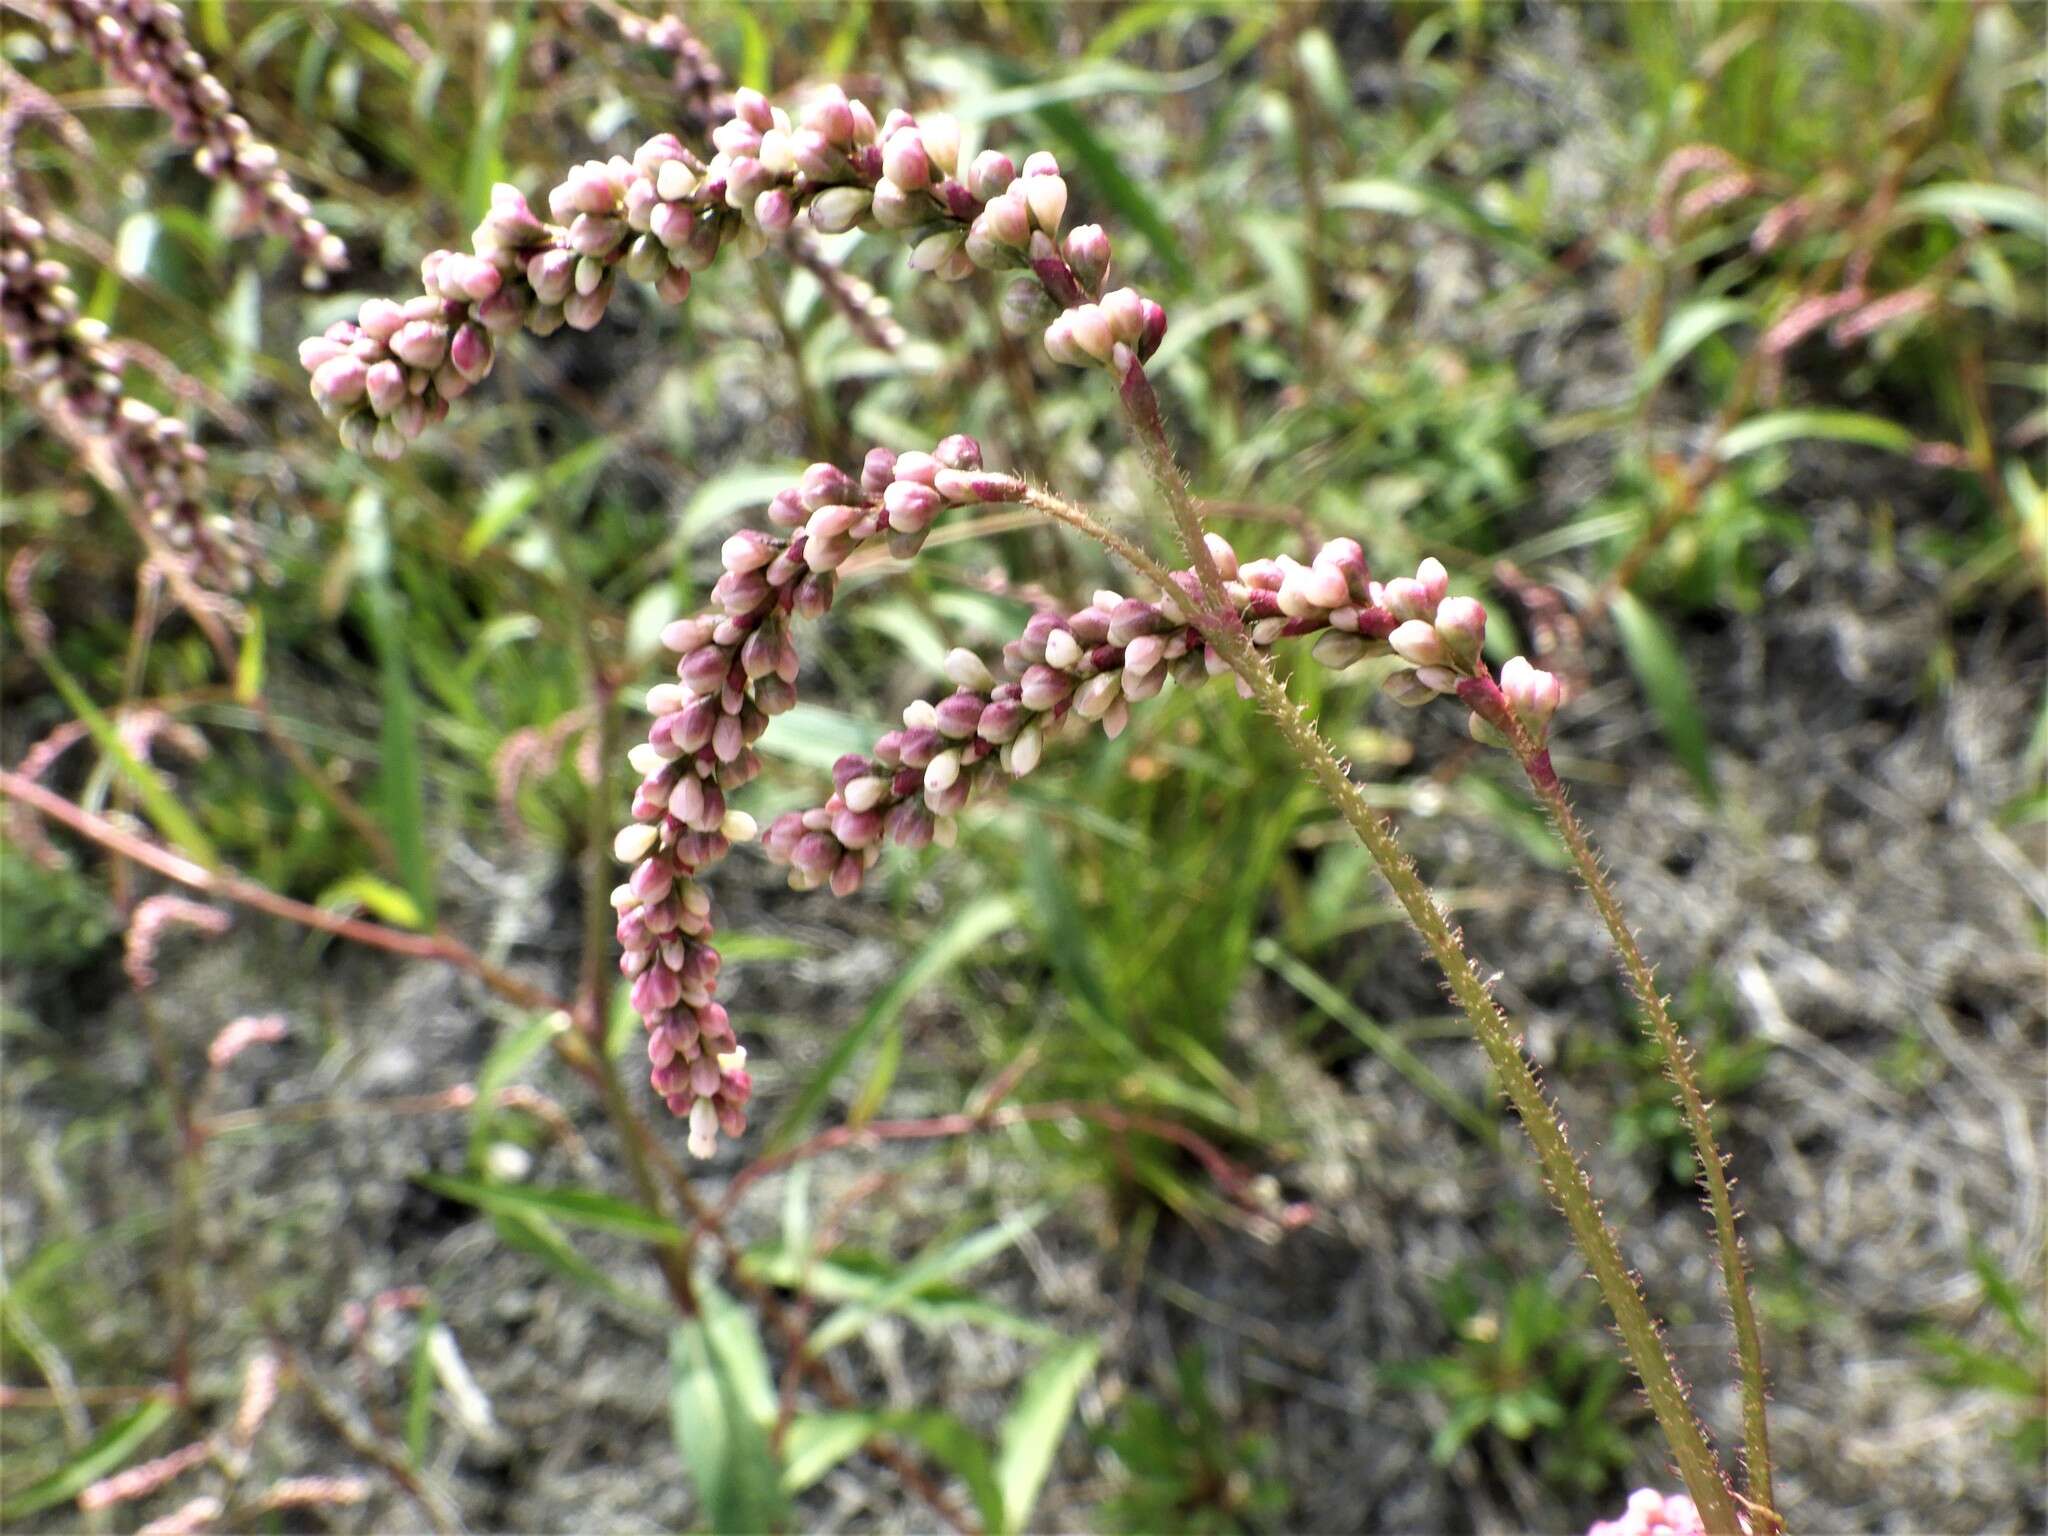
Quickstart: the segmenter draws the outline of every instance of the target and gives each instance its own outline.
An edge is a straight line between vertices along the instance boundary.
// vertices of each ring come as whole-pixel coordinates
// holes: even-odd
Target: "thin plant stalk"
[[[1688,1392],[1614,1235],[1602,1216],[1588,1176],[1571,1149],[1562,1123],[1454,927],[1433,898],[1390,826],[1375,813],[1342,763],[1237,624],[1228,621],[1220,573],[1207,549],[1198,508],[1171,450],[1155,393],[1140,364],[1134,358],[1122,372],[1121,395],[1149,472],[1168,504],[1180,542],[1198,576],[1208,612],[1193,620],[1279,730],[1296,757],[1357,835],[1428,947],[1529,1134],[1550,1187],[1609,1306],[1687,1488],[1709,1532],[1734,1534],[1742,1529],[1726,1474],[1690,1407]]]
[[[1641,1009],[1645,1030],[1655,1039],[1690,1132],[1716,1234],[1718,1252],[1736,1338],[1742,1393],[1748,1497],[1767,1509],[1773,1502],[1762,1344],[1749,1287],[1724,1156],[1718,1147],[1687,1043],[1675,1023],[1592,843],[1573,811],[1547,751],[1534,741],[1512,710],[1502,710],[1504,733],[1607,929]]]

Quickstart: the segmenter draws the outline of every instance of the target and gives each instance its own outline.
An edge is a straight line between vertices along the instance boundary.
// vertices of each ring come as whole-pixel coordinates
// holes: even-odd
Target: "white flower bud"
[[[659,833],[654,825],[643,823],[633,823],[621,829],[615,837],[613,851],[615,858],[623,864],[634,864],[645,858],[658,841]]]
[[[927,793],[940,793],[952,787],[959,777],[961,762],[957,751],[949,750],[936,755],[925,769],[924,786]]]
[[[1069,671],[1080,662],[1082,655],[1081,647],[1071,631],[1064,629],[1056,629],[1048,637],[1045,644],[1046,664],[1060,671]]]
[[[973,652],[963,647],[956,647],[949,651],[944,660],[943,668],[946,676],[959,688],[985,693],[994,687],[994,680],[983,661]]]

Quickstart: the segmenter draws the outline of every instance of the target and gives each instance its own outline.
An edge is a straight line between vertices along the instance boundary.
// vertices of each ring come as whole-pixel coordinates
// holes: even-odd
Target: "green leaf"
[[[853,715],[821,706],[799,702],[793,708],[772,718],[756,745],[759,752],[788,762],[829,771],[839,758],[849,753],[866,753],[872,748],[877,730]]]
[[[708,1284],[700,1290],[701,1316],[672,1332],[670,1409],[673,1437],[692,1475],[704,1519],[713,1532],[756,1533],[781,1529],[789,1513],[768,1433],[774,1412],[774,1393],[751,1316]]]
[[[1911,454],[1917,442],[1913,434],[1895,423],[1869,414],[1849,411],[1795,410],[1769,413],[1748,419],[1724,434],[1717,445],[1717,456],[1729,462],[1761,449],[1801,439],[1820,439],[1860,444],[1900,454]]]
[[[992,1535],[1005,1529],[1002,1496],[985,1448],[969,1427],[950,1414],[936,1411],[857,1411],[801,1415],[792,1421],[784,1441],[783,1492],[793,1495],[803,1491],[874,1439],[885,1435],[913,1442],[961,1479],[968,1489],[982,1521]]]
[[[1919,188],[1900,197],[1895,205],[1895,221],[1932,217],[2006,226],[2048,241],[2048,199],[2026,188],[1993,184],[1950,182]]]
[[[501,1242],[513,1250],[534,1257],[570,1281],[607,1297],[627,1310],[645,1315],[663,1315],[669,1308],[623,1286],[583,1256],[553,1222],[539,1212],[506,1210],[492,1214],[492,1226]]]
[[[463,537],[462,552],[469,557],[477,554],[522,520],[545,499],[580,500],[584,492],[576,490],[577,483],[593,476],[622,445],[621,437],[603,436],[588,440],[558,457],[541,472],[515,471],[500,477],[489,486],[480,501],[478,513]]]
[[[1482,212],[1476,205],[1437,183],[1422,178],[1402,179],[1375,177],[1342,182],[1328,189],[1325,206],[1443,223],[1484,244],[1512,262],[1527,269],[1543,269],[1551,265],[1547,256],[1520,234]]]
[[[431,925],[434,909],[434,878],[426,844],[424,770],[418,743],[418,703],[409,672],[409,648],[405,618],[390,581],[390,540],[381,495],[365,487],[350,505],[349,539],[373,648],[377,657],[382,708],[379,804],[396,854],[400,875],[417,909],[421,925]]]
[[[409,1463],[416,1470],[424,1467],[428,1454],[436,1374],[431,1349],[433,1332],[439,1320],[438,1307],[430,1297],[419,1312],[408,1392],[405,1441]]]
[[[882,1283],[870,1297],[838,1309],[811,1334],[810,1349],[820,1354],[858,1335],[876,1315],[893,1311],[926,1288],[949,1280],[977,1266],[1013,1245],[1044,1217],[1050,1207],[1041,1203],[949,1244],[933,1246]]]
[[[325,911],[345,912],[360,908],[367,910],[387,924],[414,930],[424,929],[424,918],[417,904],[409,894],[370,874],[360,872],[331,883],[321,892],[315,904]]]
[[[764,1146],[764,1155],[772,1155],[793,1146],[829,1097],[838,1079],[873,1036],[900,1017],[911,1001],[995,935],[1013,924],[1017,913],[1010,897],[993,895],[982,898],[960,912],[948,926],[933,936],[868,1008],[857,1024],[842,1034],[827,1057],[779,1119]]]
[[[507,1034],[492,1047],[475,1077],[475,1096],[467,1161],[471,1169],[481,1166],[484,1148],[496,1110],[496,1097],[528,1062],[568,1026],[567,1014],[548,1013]]]
[[[588,1190],[504,1185],[451,1176],[425,1174],[416,1176],[416,1181],[429,1190],[492,1214],[538,1215],[640,1241],[666,1245],[681,1241],[675,1224],[639,1205]]]
[[[1672,752],[1691,775],[1704,800],[1713,805],[1719,800],[1710,758],[1708,738],[1691,676],[1681,653],[1661,622],[1630,592],[1617,592],[1611,608],[1620,642]]]
[[[1724,297],[1694,301],[1672,315],[1656,350],[1638,372],[1637,384],[1639,393],[1647,394],[1675,367],[1711,336],[1732,325],[1746,322],[1753,318],[1754,306]]]
[[[1028,1530],[1030,1517],[1075,1408],[1080,1389],[1094,1369],[1100,1353],[1100,1342],[1083,1338],[1051,1353],[1028,1373],[1000,1430],[997,1470],[1006,1529],[1017,1531]]]
[[[254,603],[247,606],[248,625],[238,656],[233,691],[235,701],[246,706],[254,703],[263,690],[265,666],[264,646],[265,634],[262,608]]]
[[[794,1244],[786,1234],[780,1247],[750,1250],[742,1258],[742,1271],[747,1277],[806,1294],[816,1301],[835,1303],[872,1300],[892,1278],[888,1272],[810,1254],[807,1244]],[[1063,1336],[1058,1330],[982,1300],[967,1288],[933,1284],[923,1289],[917,1297],[897,1301],[892,1309],[925,1333],[935,1335],[960,1326],[979,1327],[1038,1346],[1058,1342]],[[796,1172],[810,1165],[798,1164]]]
[[[526,39],[533,8],[523,0],[516,7],[516,20],[506,21],[500,13],[489,18],[480,34],[490,72],[489,86],[476,110],[463,175],[462,208],[470,218],[480,218],[488,208],[490,188],[505,175],[503,144],[511,107],[527,52]]]
[[[803,467],[794,463],[749,465],[721,472],[700,484],[675,521],[674,538],[685,547],[699,531],[741,511],[763,505],[796,481]]]
[[[0,1504],[0,1519],[16,1520],[74,1498],[80,1491],[123,1466],[174,1414],[173,1404],[166,1398],[154,1398],[117,1420],[62,1467],[13,1494]]]
[[[122,742],[119,733],[50,650],[38,646],[32,653],[70,707],[119,774],[135,792],[148,819],[164,837],[207,868],[218,868],[221,859],[210,841],[154,768],[135,757]]]

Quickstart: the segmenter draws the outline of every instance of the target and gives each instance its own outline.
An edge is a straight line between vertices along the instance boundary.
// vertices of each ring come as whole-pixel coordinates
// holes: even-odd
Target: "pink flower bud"
[[[904,192],[916,192],[927,187],[931,180],[931,163],[922,139],[915,127],[904,127],[893,133],[883,145],[883,173],[886,179]]]
[[[900,479],[891,483],[883,498],[890,528],[898,532],[918,532],[928,527],[946,503],[937,490],[913,481]]]
[[[1524,657],[1516,656],[1502,666],[1499,678],[1500,688],[1513,712],[1540,745],[1546,738],[1549,724],[1563,701],[1562,685],[1554,674],[1536,668]]]
[[[1436,603],[1430,597],[1427,589],[1418,581],[1411,578],[1395,578],[1385,584],[1382,593],[1383,605],[1397,617],[1404,620],[1426,622],[1434,618]]]
[[[370,366],[365,376],[365,388],[372,408],[379,417],[388,416],[406,396],[407,390],[406,374],[398,362],[388,359]]]
[[[1029,668],[1021,681],[1021,701],[1026,708],[1035,712],[1045,712],[1065,701],[1073,687],[1073,682],[1064,671],[1044,663]]]
[[[1084,292],[1091,294],[1100,293],[1107,279],[1111,262],[1111,242],[1100,224],[1088,224],[1075,227],[1063,242],[1062,253]],[[1131,292],[1133,314],[1130,335],[1119,338],[1135,342],[1141,328],[1141,317],[1136,312],[1138,296]]]
[[[936,727],[942,735],[955,740],[971,739],[976,733],[987,701],[979,694],[967,690],[951,694],[936,705]]]
[[[1150,360],[1157,351],[1166,334],[1168,326],[1168,317],[1163,307],[1151,299],[1145,299],[1143,303],[1144,321],[1142,333],[1136,347],[1140,360]]]
[[[1483,604],[1469,597],[1448,597],[1438,607],[1435,619],[1435,628],[1453,664],[1463,670],[1469,671],[1477,661],[1485,636],[1487,617]]]
[[[365,391],[368,370],[360,360],[350,355],[344,354],[330,358],[316,369],[312,379],[312,393],[325,404],[348,405],[361,398]]]
[[[1008,156],[993,150],[983,150],[971,163],[965,183],[973,197],[986,202],[996,199],[1006,191],[1016,178],[1015,166]]]
[[[488,333],[479,325],[473,322],[465,322],[456,332],[450,345],[449,359],[459,374],[466,380],[473,383],[488,375],[492,368],[494,349]]]

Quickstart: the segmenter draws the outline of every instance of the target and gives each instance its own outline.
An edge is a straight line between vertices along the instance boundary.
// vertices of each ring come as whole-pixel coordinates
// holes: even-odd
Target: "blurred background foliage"
[[[1844,445],[1881,488],[1860,500],[1869,560],[1934,567],[1955,633],[2040,606],[2044,576],[2044,48],[2039,7],[2004,4],[1432,4],[701,4],[686,19],[733,80],[787,98],[811,81],[962,118],[971,141],[1053,149],[1127,272],[1173,317],[1154,372],[1213,522],[1250,555],[1356,535],[1380,571],[1435,553],[1493,611],[1502,655],[1530,646],[1601,705],[1632,690],[1703,802],[1722,792],[1695,640],[1755,621],[1782,562],[1812,537],[1793,484],[1813,443]],[[886,239],[804,237],[802,259],[720,263],[678,311],[630,295],[595,334],[519,344],[469,408],[389,466],[343,454],[307,399],[292,347],[373,293],[407,292],[419,254],[463,241],[498,179],[538,193],[569,163],[677,125],[669,59],[625,39],[612,3],[190,3],[189,30],[351,252],[332,292],[302,290],[279,242],[243,233],[234,196],[202,180],[153,115],[9,10],[4,63],[55,95],[89,137],[90,156],[42,122],[22,131],[16,168],[96,316],[133,344],[129,388],[186,419],[210,451],[213,496],[257,528],[275,578],[250,595],[239,679],[134,571],[140,551],[16,390],[6,396],[0,556],[36,546],[58,662],[119,719],[156,708],[203,733],[201,754],[156,756],[225,860],[282,892],[401,925],[515,932],[523,960],[574,970],[576,883],[625,801],[618,718],[653,677],[659,628],[705,598],[719,541],[807,462],[972,432],[991,458],[1145,528],[1146,500],[1104,390],[1001,333],[989,285],[921,282]],[[1281,1165],[1304,1148],[1302,1108],[1269,1043],[1329,1070],[1374,1055],[1483,1144],[1500,1142],[1492,1106],[1426,980],[1375,983],[1412,957],[1367,864],[1249,711],[1220,689],[1161,702],[970,819],[960,849],[892,860],[863,902],[835,910],[732,872],[729,1004],[756,1037],[768,1145],[822,1124],[956,1106],[1024,1060],[1021,1100],[1098,1100],[1188,1126],[1252,1165]],[[1445,1280],[1430,1358],[1388,1364],[1388,1383],[1441,1404],[1434,1454],[1523,1459],[1556,1508],[1600,1509],[1654,1462],[1584,1287],[1477,1266]],[[994,652],[1038,586],[1071,600],[1117,578],[1093,550],[1001,513],[937,536],[915,568],[865,571],[829,620],[808,702],[771,730],[756,815],[798,804],[932,679],[948,645]],[[1225,1423],[1186,1352],[1137,1384],[1098,1438],[1096,1521],[1130,1531],[1284,1529],[1289,1506],[1253,1414]],[[1544,829],[1501,763],[1376,701],[1370,667],[1295,683],[1391,812],[1484,823],[1566,897]],[[13,1069],[104,1003],[120,919],[70,859],[39,860],[12,835],[0,861]],[[1025,1196],[1104,1193],[1106,1264],[1139,1267],[1160,1225],[1218,1220],[1216,1192],[1177,1147],[1092,1125],[1021,1123],[1006,1133]],[[1566,1042],[1556,1071],[1600,1085],[1611,1147],[1685,1198],[1687,1143],[1649,1058],[1618,1034]],[[894,1255],[886,1224],[804,1277],[795,1239],[752,1252],[759,1274],[942,1311],[966,1266]],[[25,1379],[23,1319],[96,1380],[113,1370],[88,1326],[25,1271],[85,1260],[91,1246],[8,1253],[7,1379]],[[1709,1092],[1726,1111],[1775,1066],[1711,974],[1679,987]],[[2040,1384],[1998,1349],[2038,1339],[2027,1299],[1984,1271],[1985,1321],[2006,1343],[1931,1345],[1944,1379],[2034,1393],[2018,1443],[2038,1446]],[[248,703],[257,682],[321,768],[377,809],[393,847],[383,857],[276,763]],[[72,716],[29,649],[11,642],[0,666],[8,763]],[[88,739],[49,778],[93,808],[133,808],[124,779]],[[1846,292],[1907,299],[1889,324],[1796,326],[1801,307]],[[9,1432],[8,1497],[64,1463]],[[830,1029],[789,969],[859,988]],[[1597,722],[1567,748],[1591,784],[1616,776]],[[1923,699],[1938,704],[1961,663],[1945,638],[1926,654]],[[572,1280],[589,1280],[557,1226],[525,1227]],[[1991,813],[2024,830],[2043,820],[2036,786]],[[505,926],[499,905],[515,890],[554,920]],[[879,939],[894,957],[884,973],[832,961]]]

